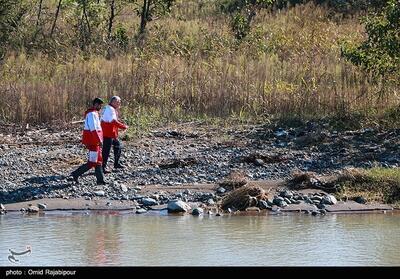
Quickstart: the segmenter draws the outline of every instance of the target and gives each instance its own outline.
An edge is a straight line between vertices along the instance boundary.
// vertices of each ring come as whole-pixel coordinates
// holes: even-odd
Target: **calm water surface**
[[[25,216],[9,214],[0,217],[0,265],[14,265],[8,261],[9,249],[19,252],[24,251],[27,245],[32,246],[32,254],[19,257],[20,263],[15,265],[68,265],[162,266],[277,266],[334,266],[375,265],[400,265],[400,215],[391,213],[383,214],[334,214],[316,217],[303,214],[255,216],[215,216],[194,217],[190,215],[180,216],[152,216],[129,214],[111,214],[51,213],[44,216]]]

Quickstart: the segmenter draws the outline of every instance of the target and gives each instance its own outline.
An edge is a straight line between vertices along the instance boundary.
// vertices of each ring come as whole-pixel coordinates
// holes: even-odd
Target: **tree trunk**
[[[146,26],[148,19],[149,14],[150,2],[152,0],[144,0],[143,3],[141,18],[140,29],[139,34],[143,34],[145,31]]]
[[[88,18],[86,8],[87,2],[86,0],[82,3],[84,3],[83,6],[83,13],[88,29],[88,33],[90,36],[91,32],[90,23]]]
[[[57,7],[56,13],[55,16],[51,30],[50,35],[50,37],[52,37],[54,30],[56,26],[56,24],[58,17],[61,6],[61,4],[62,0],[59,0]]]
[[[39,4],[37,18],[36,26],[38,26],[40,22],[40,18],[42,9],[42,4],[43,0],[39,0]]]
[[[110,14],[108,28],[108,39],[110,39],[111,38],[113,22],[115,15],[115,0],[111,0],[110,5]]]

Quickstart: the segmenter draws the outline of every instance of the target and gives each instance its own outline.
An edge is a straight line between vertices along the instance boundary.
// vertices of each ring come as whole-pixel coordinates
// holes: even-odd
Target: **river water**
[[[85,214],[81,213],[60,213],[26,216],[11,214],[0,216],[0,265],[31,266],[210,266],[362,266],[400,265],[400,215],[391,213],[381,214],[330,214],[323,216],[314,216],[299,214],[287,214],[255,216],[210,216],[196,217],[189,215],[178,216],[164,215],[143,215],[112,213]],[[33,252],[18,257],[19,263],[8,262],[9,249],[18,252],[24,251],[29,244]]]

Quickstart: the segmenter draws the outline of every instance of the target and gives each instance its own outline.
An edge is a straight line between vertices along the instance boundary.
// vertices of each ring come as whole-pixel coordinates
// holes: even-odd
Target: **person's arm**
[[[123,129],[124,130],[128,128],[128,126],[118,120],[115,120],[113,121],[119,129]]]
[[[113,121],[112,121],[119,129],[123,129],[124,130],[128,128],[128,126],[123,123],[120,120],[119,122],[118,116],[115,109],[113,109],[112,112],[112,117]]]

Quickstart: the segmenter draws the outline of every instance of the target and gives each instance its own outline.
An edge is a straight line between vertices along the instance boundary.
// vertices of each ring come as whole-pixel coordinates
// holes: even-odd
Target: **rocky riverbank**
[[[309,123],[303,127],[287,129],[260,125],[239,126],[224,128],[195,123],[186,123],[155,130],[136,140],[124,141],[123,159],[128,168],[107,174],[108,185],[96,186],[92,171],[82,178],[77,186],[67,180],[69,172],[85,161],[87,151],[79,145],[81,125],[76,126],[29,129],[21,130],[11,126],[2,126],[0,134],[0,202],[4,204],[48,198],[53,199],[81,199],[87,201],[101,199],[118,202],[131,202],[131,206],[147,209],[153,206],[167,205],[173,200],[198,203],[210,206],[218,203],[230,190],[223,187],[221,182],[232,172],[240,171],[248,181],[284,181],[292,177],[293,172],[311,171],[322,176],[333,176],[346,167],[363,167],[380,166],[388,168],[400,168],[400,129],[383,131],[371,129],[340,132],[329,130],[322,124]],[[318,191],[313,192],[307,199],[296,192],[292,193],[292,200],[279,194],[284,191],[283,183],[271,193],[270,207],[276,206],[284,208],[273,196],[284,198],[281,202],[288,204],[305,203],[317,206],[326,195]],[[318,204],[308,202],[318,199]]]

